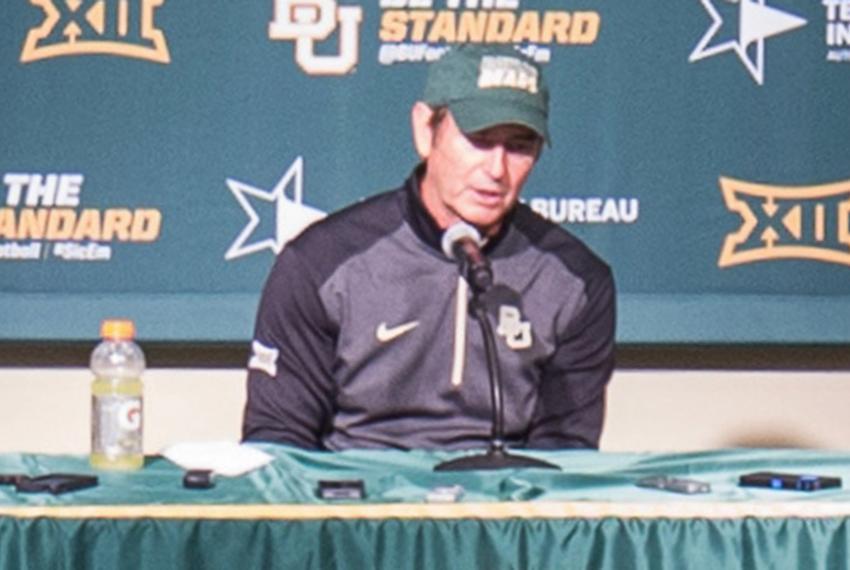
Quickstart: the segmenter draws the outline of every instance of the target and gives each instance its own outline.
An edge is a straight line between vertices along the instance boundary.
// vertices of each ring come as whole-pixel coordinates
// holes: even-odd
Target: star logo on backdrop
[[[271,191],[262,190],[245,183],[232,179],[227,179],[226,183],[240,205],[250,220],[225,253],[225,260],[231,260],[267,249],[277,254],[305,228],[314,222],[326,216],[325,212],[303,204],[303,159],[299,156],[293,163]],[[274,219],[273,230],[261,231],[261,213]],[[291,189],[291,198],[287,197],[287,191]]]
[[[734,52],[757,83],[763,86],[764,78],[764,47],[766,39],[798,28],[807,23],[805,19],[766,5],[764,0],[738,0],[737,34],[736,38],[712,44],[726,23],[714,4],[717,0],[700,0],[713,22],[688,58],[691,63],[728,51]],[[750,55],[750,49],[754,44],[754,53]]]

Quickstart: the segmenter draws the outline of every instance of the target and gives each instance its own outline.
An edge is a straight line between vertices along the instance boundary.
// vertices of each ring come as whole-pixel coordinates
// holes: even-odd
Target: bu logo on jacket
[[[499,308],[499,317],[497,333],[505,338],[506,343],[509,348],[516,350],[526,349],[532,346],[531,322],[521,320],[521,313],[517,307],[502,304]]]

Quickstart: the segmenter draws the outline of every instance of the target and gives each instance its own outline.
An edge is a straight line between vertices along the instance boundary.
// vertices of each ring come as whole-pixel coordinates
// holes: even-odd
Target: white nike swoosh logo
[[[381,322],[376,331],[376,336],[377,340],[383,343],[393,340],[401,336],[415,328],[419,325],[419,321],[412,321],[388,329],[386,322]]]

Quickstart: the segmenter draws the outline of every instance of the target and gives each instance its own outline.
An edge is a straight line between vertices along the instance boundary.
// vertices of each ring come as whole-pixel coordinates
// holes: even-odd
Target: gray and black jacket
[[[491,395],[481,329],[466,311],[469,291],[454,262],[441,253],[441,232],[420,203],[417,171],[401,188],[362,201],[309,227],[280,253],[264,288],[258,313],[248,378],[248,394],[243,427],[244,440],[279,442],[306,448],[338,450],[348,448],[420,448],[461,449],[487,446],[491,432]],[[522,301],[497,307],[491,314],[504,386],[505,430],[508,445],[532,448],[598,448],[604,413],[604,394],[614,366],[615,290],[610,268],[568,232],[519,203],[484,249],[492,264],[495,282],[517,293]]]

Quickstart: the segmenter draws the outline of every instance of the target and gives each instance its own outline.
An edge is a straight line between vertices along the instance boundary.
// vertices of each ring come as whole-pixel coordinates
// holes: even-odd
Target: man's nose
[[[496,144],[488,149],[487,162],[487,170],[490,176],[494,179],[501,179],[504,175],[506,171],[506,164],[507,154],[504,145]]]

